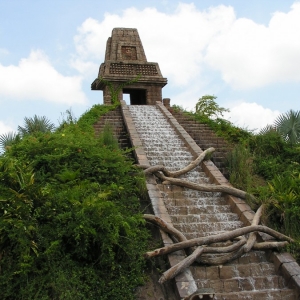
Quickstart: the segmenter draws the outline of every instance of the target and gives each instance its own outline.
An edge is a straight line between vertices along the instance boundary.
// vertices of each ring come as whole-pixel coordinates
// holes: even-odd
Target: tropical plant
[[[300,237],[299,223],[300,221],[300,173],[287,172],[282,174],[276,174],[273,179],[269,181],[266,187],[269,197],[266,203],[266,207],[268,215],[268,222],[280,230],[293,237],[299,239]]]
[[[117,138],[113,135],[113,130],[110,124],[109,123],[105,123],[104,127],[101,133],[100,132],[99,138],[101,146],[110,148],[111,150],[118,149],[119,147]]]
[[[229,109],[223,108],[218,105],[215,100],[218,97],[211,95],[203,95],[198,101],[195,108],[196,112],[196,114],[209,118],[215,117],[222,116],[224,112],[229,112]]]
[[[270,125],[266,125],[266,126],[261,129],[260,128],[259,134],[261,135],[274,131],[276,131],[276,128],[274,126]]]
[[[241,144],[237,144],[232,151],[228,154],[227,159],[228,170],[230,175],[230,182],[234,183],[234,186],[238,188],[249,192],[252,184],[253,176],[253,157],[248,148]]]
[[[13,143],[20,141],[21,138],[27,135],[33,134],[39,132],[51,132],[55,129],[55,125],[48,119],[44,116],[40,117],[36,115],[33,116],[35,117],[29,118],[25,117],[24,120],[24,127],[20,126],[18,126],[18,133],[12,132],[5,133],[1,135],[0,136],[0,145],[3,150],[5,150],[9,148]]]
[[[31,134],[38,132],[42,132],[44,133],[46,132],[50,132],[54,130],[55,126],[51,121],[44,116],[40,117],[36,115],[33,115],[35,116],[31,118],[25,117],[24,119],[24,123],[25,121],[24,127],[20,126],[18,126],[18,131],[22,137],[26,135]]]
[[[294,145],[300,142],[300,111],[295,111],[291,110],[286,113],[279,115],[274,124],[275,124],[276,129],[285,141],[286,141]]]
[[[20,139],[20,135],[18,133],[12,132],[7,132],[9,133],[5,133],[1,135],[0,136],[0,145],[3,150],[5,150],[9,148],[12,144],[16,142]]]

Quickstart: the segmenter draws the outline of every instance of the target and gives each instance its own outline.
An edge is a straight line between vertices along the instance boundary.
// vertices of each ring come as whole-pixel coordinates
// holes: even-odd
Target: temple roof
[[[167,79],[162,76],[158,63],[148,62],[144,50],[142,43],[137,30],[133,28],[113,28],[111,37],[108,38],[106,46],[105,61],[100,66],[98,76],[92,84],[92,90],[103,90],[105,85],[104,81],[117,82],[125,82],[139,76],[138,82],[155,84],[163,87],[167,83]],[[99,78],[105,79],[101,82]]]

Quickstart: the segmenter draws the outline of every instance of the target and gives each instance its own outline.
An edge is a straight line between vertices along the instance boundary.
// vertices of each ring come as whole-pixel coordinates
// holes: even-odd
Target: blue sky
[[[51,0],[0,0],[0,134],[17,129],[17,126],[23,124],[24,117],[41,116],[45,115],[57,125],[62,113],[71,108],[77,118],[93,105],[102,102],[102,92],[89,90],[91,83],[97,76],[99,65],[103,62],[106,41],[114,27],[138,28],[148,61],[159,63],[163,76],[168,79],[168,84],[163,90],[163,97],[171,99],[171,104],[176,104],[190,110],[194,108],[197,101],[202,95],[209,94],[215,95],[220,106],[229,108],[231,112],[225,116],[235,124],[250,129],[259,129],[272,122],[281,113],[300,109],[300,2],[287,0],[269,0],[235,1],[225,0],[167,1],[149,1]]]

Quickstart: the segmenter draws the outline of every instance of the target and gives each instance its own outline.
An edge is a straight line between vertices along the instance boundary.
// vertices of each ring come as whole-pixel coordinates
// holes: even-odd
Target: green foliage
[[[5,150],[9,149],[11,145],[18,142],[23,137],[27,135],[31,135],[40,132],[50,132],[54,130],[55,128],[54,124],[49,121],[45,116],[41,117],[40,117],[36,115],[35,114],[33,118],[29,118],[25,117],[24,120],[24,127],[20,126],[18,126],[18,133],[11,132],[1,135],[0,136],[0,146],[1,146],[3,150]]]
[[[33,118],[29,118],[25,117],[24,120],[24,127],[20,126],[18,126],[18,131],[22,137],[23,136],[33,134],[39,132],[44,132],[42,133],[54,131],[55,125],[48,120],[45,116],[40,117],[36,115],[35,114]]]
[[[118,142],[114,135],[113,136],[113,131],[109,123],[106,123],[104,126],[103,131],[101,132],[99,137],[100,143],[103,147],[107,147],[112,150],[117,149],[118,149]]]
[[[61,113],[61,120],[59,122],[60,126],[58,126],[63,128],[66,125],[76,124],[77,123],[77,119],[74,115],[71,109],[72,108],[68,109],[63,113]]]
[[[291,110],[284,114],[281,114],[275,121],[275,125],[276,129],[285,141],[286,141],[292,144],[292,145],[296,144],[300,142],[300,111],[295,111]]]
[[[104,146],[103,139],[96,139],[92,130],[84,130],[91,117],[83,121],[65,123],[57,131],[24,136],[18,143],[12,145],[0,158],[0,258],[0,287],[2,299],[133,299],[134,290],[143,280],[144,260],[142,254],[145,250],[148,236],[140,210],[141,187],[145,186],[144,177],[120,149],[111,145]],[[94,112],[85,115],[98,115]]]
[[[104,83],[109,88],[111,99],[111,103],[114,105],[119,103],[119,99],[118,98],[119,94],[123,89],[124,87],[134,83],[138,81],[140,79],[141,75],[136,76],[136,77],[126,81],[123,83],[116,86],[115,84],[109,81],[104,79],[103,77],[99,77],[98,79],[99,81]]]
[[[286,113],[282,114],[278,116],[274,123],[274,125],[268,125],[260,131],[260,134],[265,134],[269,132],[277,132],[281,137],[284,141],[290,143],[291,145],[295,145],[300,142],[300,111],[295,111],[291,110]]]
[[[217,135],[225,139],[229,144],[235,144],[240,142],[242,143],[248,139],[253,134],[246,130],[233,125],[230,121],[220,118],[211,119],[204,115],[200,115],[196,113],[186,111],[180,106],[173,105],[172,108],[174,111],[178,111],[191,118],[191,119],[203,124],[207,124]]]
[[[300,174],[300,148],[283,136],[278,127],[268,126],[256,135],[252,135],[241,144],[235,146],[239,149],[245,145],[249,154],[250,162],[252,159],[252,176],[248,174],[251,167],[243,164],[243,158],[237,155],[234,150],[231,154],[230,169],[230,182],[234,185],[246,190],[249,185],[249,175],[251,176],[251,192],[257,196],[258,202],[265,204],[265,211],[264,222],[270,226],[294,238],[296,242],[288,248],[300,261],[299,251],[300,247],[300,231],[298,225],[300,221]],[[238,163],[232,163],[232,157],[236,158],[233,162],[238,161]],[[244,158],[248,157],[244,154]]]
[[[253,170],[253,158],[248,148],[241,144],[237,144],[232,151],[228,154],[227,159],[228,165],[228,169],[230,176],[229,180],[233,183],[235,187],[247,191],[249,191],[252,185],[253,175],[254,175]]]
[[[265,212],[265,222],[280,231],[292,237],[296,240],[296,243],[289,248],[297,258],[300,259],[299,253],[300,241],[300,231],[299,227],[300,215],[300,172],[286,172],[281,174],[276,173],[272,179],[268,182],[267,186],[260,188],[260,194],[264,194]]]
[[[92,126],[100,117],[108,112],[117,108],[117,107],[121,104],[117,103],[113,105],[98,105],[100,104],[95,105],[89,110],[88,110],[79,118],[78,122],[77,122],[80,127],[85,129],[86,130],[93,130],[92,127]]]
[[[196,112],[196,114],[209,118],[221,116],[223,116],[224,111],[225,112],[229,112],[229,110],[221,107],[216,103],[215,99],[217,99],[217,97],[216,96],[208,95],[203,95],[198,101],[195,108]]]
[[[14,143],[19,141],[20,139],[20,135],[14,132],[7,132],[9,133],[5,133],[1,135],[0,136],[0,147],[4,150],[9,149],[10,146]]]

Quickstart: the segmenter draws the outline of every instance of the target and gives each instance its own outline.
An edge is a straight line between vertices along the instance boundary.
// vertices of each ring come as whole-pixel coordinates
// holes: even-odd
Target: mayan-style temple
[[[130,104],[135,105],[156,104],[156,101],[162,101],[162,89],[167,83],[167,79],[162,76],[158,63],[148,62],[147,61],[141,40],[138,33],[137,29],[125,28],[114,28],[111,35],[108,39],[106,47],[105,60],[101,65],[99,71],[98,78],[94,80],[91,86],[92,90],[103,90],[104,104],[112,104],[111,93],[108,83],[112,84],[116,90],[123,85],[118,94],[118,99],[123,100],[123,94],[130,94]],[[135,83],[127,84],[131,79]]]
[[[169,264],[164,262],[162,268],[170,267],[161,274],[156,275],[161,278],[150,277],[154,282],[139,288],[136,300],[154,299],[183,300],[213,299],[218,300],[300,300],[300,268],[295,259],[288,253],[278,253],[277,248],[286,244],[291,238],[280,235],[280,243],[265,226],[255,227],[261,230],[257,233],[253,226],[258,226],[261,210],[254,213],[249,205],[244,201],[245,195],[234,189],[218,168],[223,153],[227,153],[229,145],[214,133],[207,124],[202,124],[169,107],[169,99],[162,99],[162,89],[168,81],[161,74],[158,64],[147,61],[142,44],[136,29],[115,28],[107,42],[105,60],[100,67],[98,77],[92,84],[92,90],[103,90],[104,104],[110,105],[115,101],[120,103],[117,107],[110,106],[111,110],[94,124],[96,134],[102,133],[106,124],[110,124],[122,149],[132,149],[136,164],[143,168],[147,166],[145,173],[148,196],[141,205],[145,210],[144,218],[149,222],[156,220],[155,226],[159,226],[161,248],[145,253],[145,257],[154,257],[162,253]],[[130,94],[130,106],[123,99],[123,94]],[[208,158],[204,151],[215,156],[199,163],[199,158]],[[170,177],[166,177],[164,169],[168,170]]]

